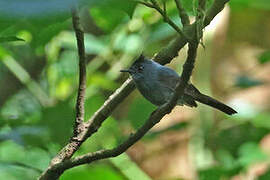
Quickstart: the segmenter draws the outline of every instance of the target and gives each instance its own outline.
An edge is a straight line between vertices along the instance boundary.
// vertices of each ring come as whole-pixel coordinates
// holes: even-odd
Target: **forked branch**
[[[144,125],[134,134],[116,148],[108,150],[102,150],[97,152],[91,153],[72,159],[70,159],[74,153],[78,150],[81,145],[87,138],[91,136],[100,128],[102,124],[117,106],[119,104],[134,90],[135,86],[130,78],[118,89],[117,89],[97,112],[82,126],[84,130],[75,136],[78,140],[72,139],[58,154],[52,161],[50,166],[46,169],[40,177],[40,179],[52,180],[59,178],[66,169],[83,164],[92,162],[96,160],[117,156],[123,152],[131,146],[137,141],[166,114],[169,113],[174,106],[175,99],[182,94],[182,92],[189,78],[193,68],[196,55],[196,51],[198,44],[197,38],[189,44],[188,56],[183,69],[181,83],[177,86],[179,94],[175,94],[170,103],[160,107],[154,112],[151,115]],[[183,36],[178,36],[155,56],[154,59],[162,64],[168,63],[175,57],[176,57],[180,49],[187,43],[187,39]],[[211,8],[206,13],[203,23],[203,27],[207,26],[211,21],[224,7],[224,5],[230,0],[215,0]],[[196,23],[184,28],[185,33],[189,37],[193,37],[197,30]],[[78,47],[79,49],[78,38],[77,40]],[[80,124],[81,120],[77,122]]]

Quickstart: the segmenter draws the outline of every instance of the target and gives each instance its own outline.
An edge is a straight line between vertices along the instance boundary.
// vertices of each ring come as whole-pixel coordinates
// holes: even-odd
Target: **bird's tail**
[[[236,111],[230,107],[215,99],[209,96],[203,94],[198,91],[194,86],[190,84],[191,86],[188,87],[190,92],[190,90],[194,92],[193,93],[188,93],[189,95],[193,97],[194,100],[204,104],[208,105],[221,111],[229,115],[231,115],[237,113],[237,111]]]

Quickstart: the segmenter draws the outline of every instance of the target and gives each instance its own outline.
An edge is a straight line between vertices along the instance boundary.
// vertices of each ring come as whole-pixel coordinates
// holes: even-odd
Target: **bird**
[[[168,102],[172,97],[175,91],[178,81],[179,83],[180,76],[172,69],[166,66],[164,66],[148,58],[141,54],[130,67],[131,68],[120,70],[120,72],[126,72],[130,74],[137,88],[142,95],[144,97],[153,104],[157,106],[160,106]],[[189,82],[185,88],[184,93],[177,101],[177,105],[183,106],[184,105],[191,107],[198,107],[197,102],[204,104],[230,115],[237,113],[234,109],[223,103],[211,97],[201,93],[194,85]]]

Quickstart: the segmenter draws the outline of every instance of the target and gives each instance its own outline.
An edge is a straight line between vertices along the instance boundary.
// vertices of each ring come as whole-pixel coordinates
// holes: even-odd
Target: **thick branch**
[[[74,7],[72,10],[72,17],[73,27],[76,35],[78,51],[79,59],[79,85],[77,98],[76,107],[76,116],[74,128],[74,137],[81,133],[82,131],[81,127],[83,123],[84,119],[84,112],[85,114],[84,107],[85,94],[86,84],[86,70],[85,53],[84,38],[84,34],[81,26],[79,21],[80,21],[77,11]]]
[[[204,26],[206,26],[210,24],[210,23],[217,14],[222,11],[226,3],[230,1],[231,0],[215,0],[212,5],[210,9],[206,12],[206,16],[204,20]]]
[[[183,25],[186,26],[184,25],[189,25],[190,23],[190,21],[187,13],[184,8],[183,8],[180,0],[175,0],[175,3],[178,10],[179,16]]]

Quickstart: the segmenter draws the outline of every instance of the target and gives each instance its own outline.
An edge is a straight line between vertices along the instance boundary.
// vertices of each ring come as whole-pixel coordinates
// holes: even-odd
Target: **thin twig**
[[[78,51],[79,59],[79,85],[77,98],[76,107],[76,116],[74,128],[74,137],[75,137],[82,132],[82,126],[84,119],[84,112],[85,114],[84,105],[85,98],[86,80],[86,68],[85,55],[84,36],[83,30],[80,24],[80,20],[76,8],[72,8],[72,17],[73,27],[76,35]]]
[[[151,4],[147,2],[139,1],[140,0],[136,1],[138,0],[134,1],[140,4],[144,5],[151,8],[153,8],[155,7]]]
[[[180,0],[175,0],[175,3],[178,10],[179,16],[183,25],[186,26],[184,25],[189,25],[190,23],[190,21],[187,13],[184,8],[183,8]]]
[[[85,113],[84,106],[85,97],[86,83],[86,63],[85,59],[86,55],[85,56],[84,34],[83,29],[80,23],[80,19],[76,7],[73,7],[71,10],[73,27],[76,37],[78,50],[79,62],[79,84],[77,97],[76,108],[76,116],[73,131],[73,135],[70,140],[70,141],[51,161],[51,165],[53,165],[61,162],[66,159],[70,158],[78,149],[82,143],[82,142],[79,137],[85,132],[84,113]]]
[[[199,11],[205,11],[206,7],[206,0],[199,0],[198,3],[198,7]]]
[[[167,1],[163,1],[163,11],[165,15],[166,17],[167,15],[166,2]]]
[[[166,12],[167,11],[163,11],[155,0],[150,0],[151,2],[152,3],[150,8],[153,8],[157,10],[162,16],[164,21],[170,25],[174,30],[175,28],[175,31],[179,33],[179,35],[183,36],[186,40],[187,42],[189,39],[183,32],[169,17]],[[165,6],[164,6],[165,8],[164,9],[167,7]]]
[[[204,20],[206,15],[205,11],[206,7],[206,0],[199,0],[198,3],[198,7],[196,12],[197,12],[196,18],[197,36],[197,40],[199,40],[201,45],[205,50],[205,46],[203,42],[203,38]]]
[[[77,97],[76,106],[76,116],[74,125],[73,130],[73,135],[70,140],[70,141],[51,161],[51,165],[53,165],[61,162],[66,159],[70,158],[77,150],[80,146],[82,142],[79,140],[78,136],[85,130],[84,117],[85,110],[84,109],[85,94],[86,86],[86,67],[85,54],[84,35],[83,30],[80,23],[80,20],[76,7],[71,8],[72,17],[72,21],[77,41],[78,52],[79,60],[79,84]]]

